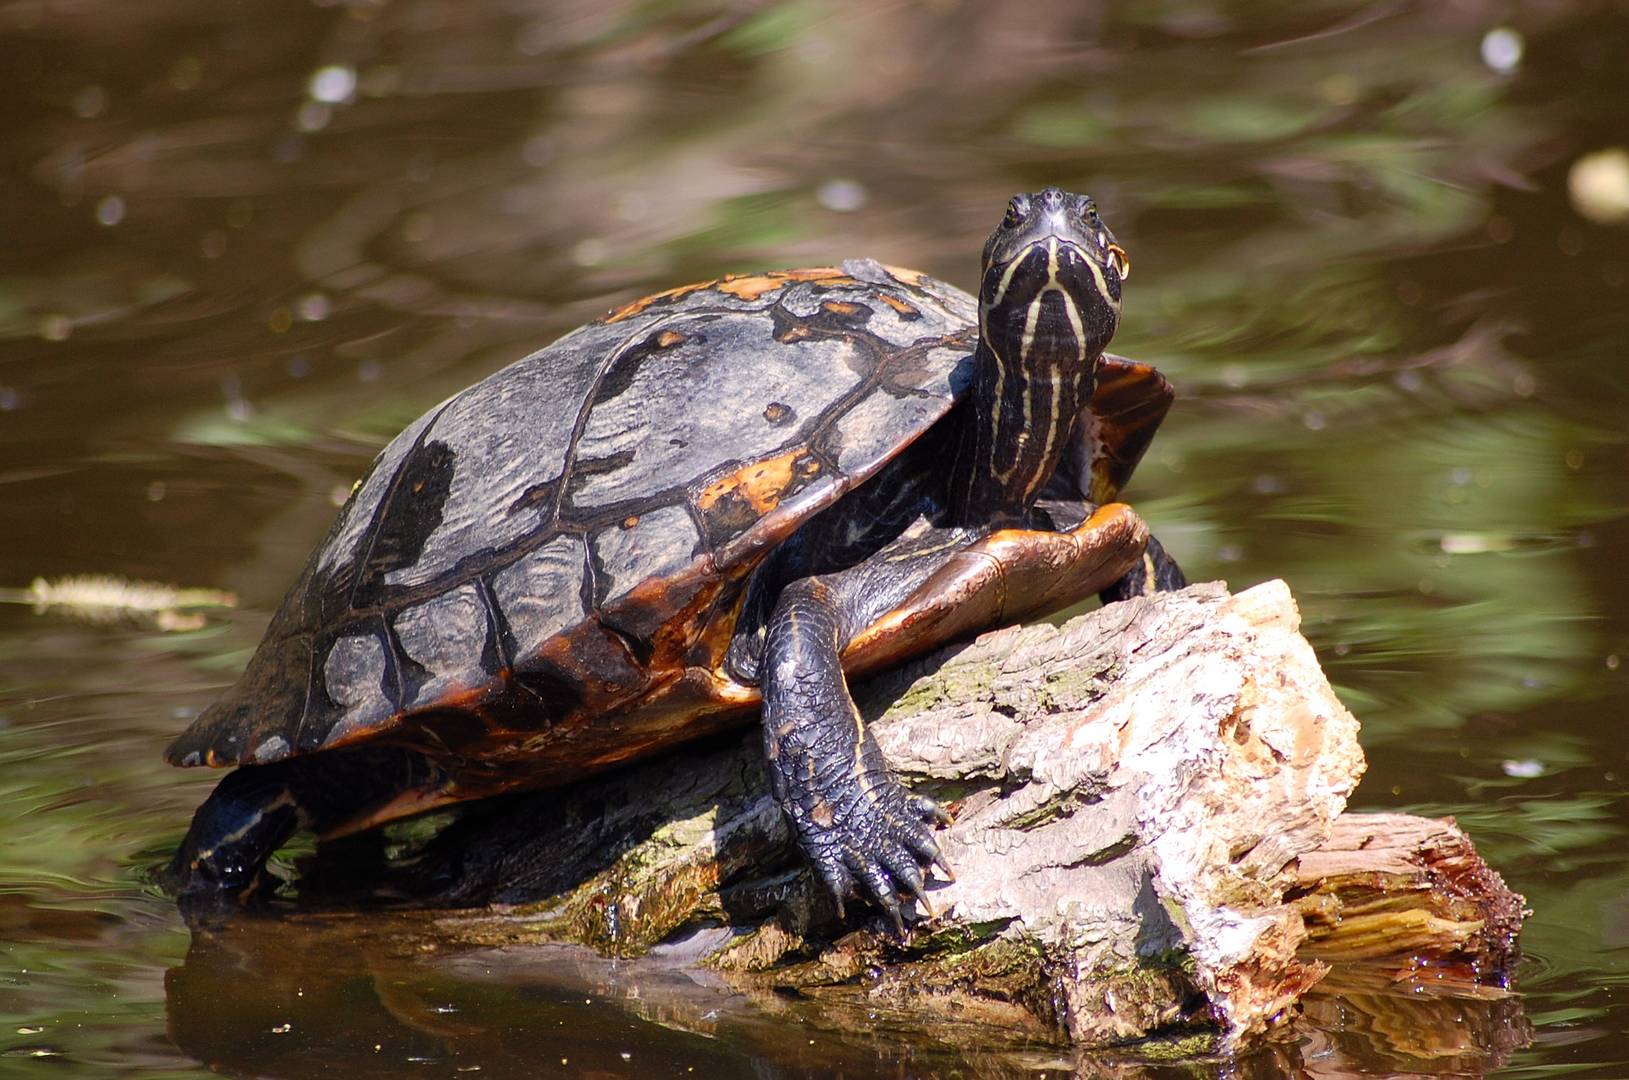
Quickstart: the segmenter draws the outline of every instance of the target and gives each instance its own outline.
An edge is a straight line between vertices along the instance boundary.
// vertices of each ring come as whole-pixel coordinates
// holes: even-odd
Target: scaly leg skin
[[[847,636],[831,587],[819,578],[802,578],[785,586],[770,617],[760,677],[763,694],[763,731],[773,793],[791,821],[799,845],[837,901],[839,918],[843,917],[845,899],[860,885],[889,914],[900,933],[905,932],[899,892],[915,898],[931,916],[923,872],[935,863],[950,877],[930,827],[948,818],[931,800],[911,795],[897,782],[849,694],[838,657]]]
[[[298,829],[329,830],[409,788],[434,781],[434,771],[420,755],[391,747],[352,751],[334,751],[263,765],[244,765],[225,776],[195,813],[190,829],[163,875],[164,884],[176,892],[178,904],[189,920],[207,918],[247,906],[264,892],[266,860]]]
[[[304,823],[291,781],[294,767],[288,762],[270,765],[240,767],[226,776],[196,812],[187,834],[165,873],[165,883],[176,890],[178,904],[190,917],[247,905],[264,883],[264,862]]]

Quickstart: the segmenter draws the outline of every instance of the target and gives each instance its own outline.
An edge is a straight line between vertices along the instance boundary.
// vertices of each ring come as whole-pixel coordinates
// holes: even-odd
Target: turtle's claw
[[[903,850],[899,850],[884,859],[884,864],[903,893],[911,897],[919,906],[927,918],[937,918],[937,912],[928,895],[925,876],[922,869],[917,865],[918,860]]]
[[[862,877],[874,901],[891,919],[899,936],[903,938],[906,934],[901,905],[898,892],[889,873],[876,863],[866,864]]]
[[[905,830],[905,841],[923,867],[936,867],[947,880],[953,882],[955,877],[943,855],[941,848],[931,833],[927,829],[919,827]]]
[[[835,903],[837,920],[844,921],[846,917],[845,901],[854,891],[853,877],[839,852],[831,848],[824,848],[819,853],[809,852],[811,860],[823,884]]]
[[[936,801],[925,796],[913,794],[909,798],[909,804],[926,824],[948,825],[953,823],[953,816]]]
[[[899,864],[890,861],[888,865],[890,871],[902,887],[904,892],[921,903],[926,904],[926,886],[922,872],[910,861]]]
[[[846,915],[846,899],[861,892],[887,914],[902,937],[906,930],[902,898],[912,899],[926,917],[937,917],[937,911],[927,897],[927,868],[937,866],[947,879],[954,879],[926,822],[917,820],[916,812],[934,804],[914,800],[891,776],[873,777],[864,788],[856,788],[849,797],[814,804],[842,807],[827,820],[799,813],[799,803],[791,804],[799,843],[816,868],[819,879],[835,900],[839,921]]]

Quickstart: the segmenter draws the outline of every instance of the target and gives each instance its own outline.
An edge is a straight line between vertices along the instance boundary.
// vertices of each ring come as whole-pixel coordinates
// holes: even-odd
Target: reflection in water
[[[641,961],[610,961],[568,946],[448,951],[423,920],[401,915],[359,919],[247,921],[195,935],[185,960],[165,978],[170,1036],[183,1051],[225,1073],[283,1077],[478,1073],[483,1076],[606,1075],[832,1076],[862,1074],[1028,1076],[1046,1070],[1129,1077],[1161,1075],[1161,1066],[1124,1053],[1081,1057],[1061,1046],[1005,1038],[974,1025],[923,1031],[902,1017],[846,1015],[815,999],[735,992],[717,975],[685,966],[683,945]],[[1290,1073],[1332,1077],[1362,1073],[1481,1074],[1501,1065],[1531,1036],[1516,998],[1491,991],[1486,998],[1452,996],[1351,973],[1309,1001],[1300,1039],[1282,1038],[1240,1062],[1254,1075]]]
[[[1520,1068],[1611,1074],[1629,1054],[1625,777],[1629,777],[1629,436],[1629,232],[1615,216],[1629,29],[1609,8],[1305,5],[1270,14],[1217,3],[1096,9],[1057,0],[1028,5],[591,4],[277,3],[236,8],[163,0],[156,3],[0,6],[7,265],[0,269],[0,590],[84,572],[233,590],[244,608],[189,634],[125,623],[93,626],[0,604],[0,1055],[66,1061],[81,1075],[177,1072],[197,1060],[298,1074],[328,1053],[363,1070],[374,1042],[394,1060],[513,1045],[516,1066],[637,1075],[616,1047],[699,1070],[932,1074],[934,1049],[807,1042],[790,1024],[728,1042],[625,1009],[565,1008],[564,991],[331,943],[307,923],[259,924],[228,945],[200,940],[170,982],[176,1049],[165,1040],[162,972],[189,947],[169,905],[139,879],[170,850],[211,779],[165,769],[158,751],[240,668],[272,608],[378,445],[429,404],[639,292],[719,274],[869,255],[970,284],[989,205],[1050,182],[1095,194],[1137,264],[1117,349],[1168,372],[1183,394],[1129,494],[1196,579],[1288,577],[1303,603],[1308,633],[1364,724],[1371,765],[1361,804],[1455,813],[1534,908],[1523,987],[1538,1042],[1512,1059]],[[1352,988],[1308,1010],[1322,1033],[1224,1068],[1268,1075],[1352,1054],[1372,1069],[1482,1072],[1521,1041],[1507,1002],[1403,1022]],[[267,994],[324,954],[335,957],[320,1009],[279,1034]],[[480,1036],[426,1032],[443,992]],[[981,1071],[1057,1068],[1051,1051],[979,1060]],[[375,969],[404,981],[430,1008],[403,1007]],[[1458,1030],[1487,1030],[1474,1052],[1451,1050]],[[619,993],[654,987],[643,968]]]
[[[1365,1071],[1431,1075],[1482,1075],[1508,1064],[1512,1054],[1530,1043],[1533,1033],[1517,996],[1490,990],[1486,997],[1448,995],[1435,992],[1430,985],[1417,982],[1398,985],[1389,977],[1366,977],[1363,972],[1339,971],[1305,1002],[1304,1021],[1314,1032],[1300,1050],[1309,1072],[1320,1076],[1349,1075],[1355,1062]]]
[[[221,1069],[276,1076],[396,1076],[415,1066],[438,1075],[478,1071],[482,1076],[641,1075],[801,1076],[908,1067],[913,1075],[948,1075],[961,1068],[964,1058],[927,1039],[901,1044],[875,1032],[846,1037],[817,1023],[817,1012],[790,1003],[766,1009],[729,991],[716,976],[665,960],[608,962],[578,949],[551,947],[442,954],[411,920],[384,921],[389,932],[340,924],[278,922],[202,933],[166,980],[171,1036],[184,1051]],[[991,1058],[1001,1074],[1022,1075],[1021,1063]],[[1057,1059],[1057,1048],[1040,1048],[1047,1058]]]

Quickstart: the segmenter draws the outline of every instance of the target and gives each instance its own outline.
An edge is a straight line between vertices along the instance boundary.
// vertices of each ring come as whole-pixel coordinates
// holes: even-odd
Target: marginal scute
[[[705,525],[709,545],[716,549],[747,530],[793,495],[806,488],[823,474],[821,461],[810,448],[799,446],[780,454],[736,466],[695,493],[693,502]]]
[[[323,664],[324,687],[329,698],[340,707],[340,713],[323,742],[331,743],[361,732],[374,730],[396,711],[385,684],[386,670],[384,644],[377,635],[364,633],[341,637],[334,642]]]
[[[577,535],[562,535],[529,552],[494,575],[492,582],[494,596],[513,637],[517,661],[533,654],[552,636],[581,621],[587,615],[581,598],[585,561],[583,540]]]
[[[412,701],[403,701],[403,706],[431,702],[454,689],[475,684],[484,678],[481,659],[487,631],[485,610],[476,587],[469,583],[404,609],[394,617],[393,627],[404,652],[423,669],[424,679]]]
[[[688,564],[701,550],[700,535],[684,506],[668,506],[649,511],[631,528],[626,528],[619,522],[599,531],[591,540],[600,574],[600,604],[609,603],[624,596],[645,579],[671,574]]]
[[[338,705],[351,706],[384,692],[385,659],[384,648],[378,637],[372,634],[357,634],[339,638],[333,643],[323,664],[324,684],[328,697]]]
[[[286,757],[290,749],[287,741],[282,735],[273,735],[260,743],[251,754],[251,760],[257,763],[268,763]]]
[[[834,438],[827,439],[824,444],[835,449],[838,466],[845,472],[851,472],[889,452],[898,441],[896,425],[901,418],[909,418],[912,427],[926,427],[942,410],[941,399],[925,394],[896,400],[883,392],[864,397],[834,425]]]
[[[695,496],[695,505],[704,513],[711,511],[720,500],[734,498],[745,504],[753,513],[753,520],[775,509],[783,497],[801,486],[798,482],[814,476],[819,470],[819,462],[801,446],[784,453],[754,461],[733,468],[723,476],[702,488]]]
[[[942,401],[960,397],[971,384],[973,376],[972,351],[975,331],[970,329],[947,346],[936,346],[902,355],[885,370],[881,386],[884,392],[898,399],[927,396]]]

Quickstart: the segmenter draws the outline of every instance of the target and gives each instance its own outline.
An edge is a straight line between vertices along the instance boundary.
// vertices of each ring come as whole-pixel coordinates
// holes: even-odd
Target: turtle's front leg
[[[861,884],[903,932],[899,893],[916,897],[928,911],[923,870],[935,862],[949,875],[931,831],[932,824],[946,818],[933,801],[909,794],[895,778],[850,696],[839,661],[839,651],[847,636],[832,586],[817,576],[793,581],[782,590],[768,623],[764,654],[759,671],[763,697],[763,737],[774,794],[793,825],[798,844],[836,898],[841,918],[844,900]]]

